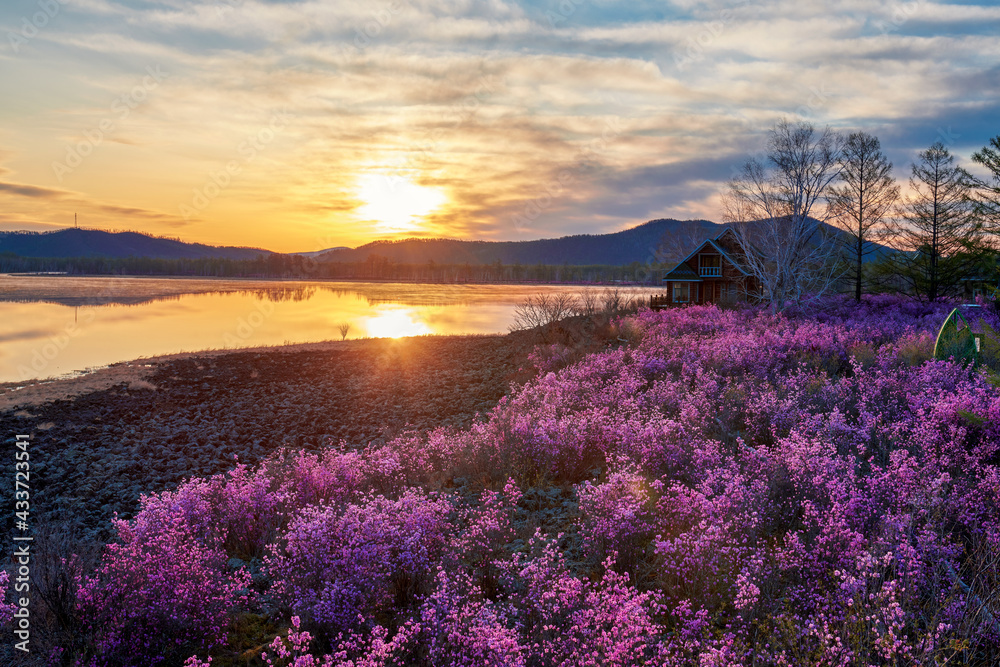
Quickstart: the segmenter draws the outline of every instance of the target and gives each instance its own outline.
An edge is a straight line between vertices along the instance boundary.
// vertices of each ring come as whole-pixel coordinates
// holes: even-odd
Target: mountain
[[[626,265],[635,262],[659,261],[658,255],[666,239],[690,233],[692,229],[698,230],[699,240],[720,233],[724,226],[707,221],[682,221],[660,218],[620,232],[598,235],[579,235],[528,241],[465,241],[446,239],[407,239],[395,241],[377,241],[352,249],[336,249],[320,254],[317,259],[324,262],[363,262],[371,256],[383,257],[398,263],[421,264],[431,262],[449,264],[491,264],[498,261],[504,264],[552,264],[587,265],[591,264]]]
[[[288,254],[301,256],[306,257],[317,257],[325,253],[329,252],[347,250],[351,250],[351,248],[344,246],[339,246],[316,251],[289,253]]]
[[[90,229],[68,228],[50,232],[30,232],[26,231],[0,232],[0,253],[11,253],[24,257],[60,258],[79,257],[107,257],[111,258],[142,257],[158,259],[201,259],[205,258],[238,259],[253,259],[261,255],[270,255],[270,251],[255,248],[237,247],[218,247],[153,236],[135,232],[108,232]]]
[[[421,265],[430,263],[483,265],[499,262],[506,265],[625,265],[640,263],[677,261],[707,238],[717,236],[726,226],[703,220],[681,221],[670,219],[657,219],[620,232],[596,235],[579,235],[528,241],[467,241],[448,239],[408,239],[372,242],[355,248],[340,247],[308,252],[287,254],[313,258],[322,263],[336,262],[363,263],[373,257],[383,258],[397,264]],[[0,232],[0,254],[7,253],[23,257],[54,258],[86,257],[176,259],[220,258],[225,259],[254,259],[261,255],[279,255],[263,249],[240,247],[217,247],[131,232],[114,233],[88,229],[69,228],[51,232]],[[873,244],[876,250],[868,259],[875,259],[892,250]],[[833,233],[843,235],[842,231],[830,228]]]
[[[707,238],[713,238],[725,230],[725,225],[704,220],[679,221],[672,219],[658,219],[618,232],[599,235],[579,235],[528,241],[466,241],[447,239],[410,239],[372,242],[353,249],[343,248],[325,251],[315,257],[321,262],[363,262],[372,257],[384,258],[399,264],[425,264],[431,262],[443,264],[490,264],[494,263],[532,265],[538,264],[561,265],[627,265],[633,263],[663,262],[668,263],[679,261]],[[867,243],[872,252],[866,258],[867,263],[895,251],[875,243]],[[835,236],[847,237],[845,232],[829,225],[823,225]]]

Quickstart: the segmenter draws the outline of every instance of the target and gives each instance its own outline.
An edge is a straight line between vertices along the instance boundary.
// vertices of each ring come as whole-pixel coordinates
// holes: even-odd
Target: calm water
[[[185,351],[332,340],[340,340],[339,324],[349,324],[347,338],[408,336],[430,334],[503,333],[509,329],[515,306],[530,295],[542,292],[580,294],[582,287],[522,285],[425,285],[381,283],[281,282],[268,281],[44,276],[0,276],[0,383],[67,375],[121,361]],[[639,288],[630,291],[647,295],[651,290]]]

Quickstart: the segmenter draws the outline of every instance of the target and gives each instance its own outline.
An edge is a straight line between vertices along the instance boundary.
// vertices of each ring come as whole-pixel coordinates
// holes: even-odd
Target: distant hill
[[[90,229],[69,228],[50,232],[0,232],[0,253],[11,253],[24,257],[59,258],[84,257],[104,257],[113,258],[142,257],[158,259],[193,259],[216,258],[239,260],[272,254],[267,250],[242,247],[218,247],[147,235],[136,232],[108,232]]]
[[[325,253],[329,252],[347,250],[351,250],[351,248],[347,246],[339,246],[321,250],[304,252],[288,253],[294,255],[299,255],[305,257],[316,257]]]
[[[316,258],[322,262],[363,262],[372,256],[382,257],[401,264],[424,264],[432,261],[441,264],[492,264],[498,261],[503,264],[596,265],[624,265],[654,261],[668,263],[679,260],[707,238],[715,237],[725,229],[725,225],[704,220],[679,221],[672,219],[658,219],[618,232],[599,235],[577,235],[551,239],[500,242],[441,239],[406,239],[394,241],[377,241],[354,248],[341,248],[320,253]],[[892,250],[877,244],[868,244],[874,251],[865,261],[877,259]],[[843,231],[830,227],[832,234],[845,235]]]
[[[398,264],[423,265],[428,263],[458,265],[487,265],[499,262],[505,265],[589,265],[622,266],[655,262],[671,263],[680,259],[706,238],[717,236],[726,226],[704,220],[682,221],[670,219],[657,219],[620,232],[596,235],[579,235],[528,241],[466,241],[450,239],[409,239],[373,242],[355,248],[343,247],[300,253],[282,254],[256,248],[211,246],[131,232],[114,233],[96,230],[71,228],[50,232],[0,232],[0,253],[35,258],[66,258],[99,257],[118,259],[141,258],[172,260],[217,258],[235,260],[252,260],[261,256],[280,255],[290,259],[295,255],[313,258],[322,263],[363,263],[373,256]],[[868,259],[876,259],[891,250],[875,245],[876,250]]]
[[[660,218],[624,231],[599,235],[577,235],[551,239],[497,242],[487,241],[465,241],[446,239],[407,239],[395,241],[377,241],[352,249],[336,249],[320,254],[317,260],[327,262],[362,262],[372,255],[386,258],[398,263],[424,264],[431,261],[446,264],[491,264],[498,261],[504,264],[597,265],[625,265],[659,260],[664,240],[696,227],[704,232],[702,238],[720,233],[724,226],[707,221],[682,221]]]

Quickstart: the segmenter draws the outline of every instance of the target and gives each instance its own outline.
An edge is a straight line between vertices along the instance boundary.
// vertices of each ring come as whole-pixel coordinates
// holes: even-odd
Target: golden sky
[[[915,153],[942,139],[967,167],[968,155],[1000,132],[1000,8],[993,3],[765,1],[656,2],[464,0],[280,1],[244,0],[11,0],[0,7],[0,86],[0,229],[53,229],[74,224],[105,229],[129,229],[205,243],[301,252],[407,235],[508,240],[616,231],[657,217],[720,219],[719,192],[737,167],[763,147],[766,132],[781,116],[878,134],[903,180]]]

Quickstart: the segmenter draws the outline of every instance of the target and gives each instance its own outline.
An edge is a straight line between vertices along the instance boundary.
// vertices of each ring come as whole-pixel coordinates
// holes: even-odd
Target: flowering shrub
[[[576,488],[583,520],[582,531],[585,543],[594,557],[601,560],[613,555],[617,563],[631,570],[643,557],[646,547],[654,535],[656,525],[654,493],[646,479],[637,470],[614,470],[604,483],[598,484],[586,481]]]
[[[633,666],[658,664],[658,636],[661,630],[653,618],[660,610],[658,592],[641,593],[629,584],[629,576],[615,573],[610,560],[605,563],[604,574],[596,583],[572,575],[554,541],[545,541],[537,535],[532,541],[532,558],[519,553],[509,564],[507,586],[516,593],[521,623],[527,636],[534,641],[529,664]]]
[[[453,665],[457,667],[476,667],[480,665],[503,665],[513,667],[524,667],[529,650],[518,631],[517,610],[513,605],[488,599],[469,579],[461,574],[450,576],[442,570],[438,573],[435,590],[421,607],[418,615],[421,632],[417,638],[420,647],[418,656],[426,665]]]
[[[276,582],[276,592],[294,611],[305,614],[313,621],[336,631],[347,630],[371,621],[375,613],[395,605],[405,607],[428,583],[430,567],[444,547],[447,515],[451,507],[444,501],[410,488],[394,501],[382,496],[369,496],[343,507],[335,505],[310,507],[291,523],[286,534],[273,546],[266,562]]]
[[[312,640],[311,634],[300,629],[300,620],[299,616],[293,616],[291,620],[292,627],[288,631],[287,640],[283,640],[280,636],[275,637],[270,646],[275,653],[274,657],[266,651],[262,654],[262,658],[268,667],[331,667],[333,660],[332,656],[326,655],[321,659],[315,657],[307,652]]]
[[[998,664],[1000,655],[1000,389],[983,369],[931,357],[936,330],[953,304],[909,302],[895,297],[867,297],[860,303],[833,297],[809,312],[770,313],[751,308],[724,311],[708,306],[640,313],[616,324],[628,344],[573,360],[552,347],[533,357],[542,371],[469,428],[406,435],[378,448],[317,454],[281,452],[254,468],[244,467],[146,499],[136,520],[117,524],[122,543],[109,546],[99,570],[81,582],[81,611],[89,620],[97,660],[156,664],[224,643],[227,617],[246,597],[247,571],[226,572],[226,558],[263,556],[272,587],[261,596],[304,619],[267,648],[267,664],[372,667],[390,665],[754,665]],[[556,490],[557,499],[540,509],[531,504],[537,486]]]
[[[8,592],[9,580],[9,573],[5,570],[0,570],[0,626],[5,625],[14,619],[13,615],[17,608],[13,601],[7,603],[6,598]]]
[[[250,577],[243,571],[232,574],[225,573],[226,554],[200,541],[182,515],[178,513],[154,532],[148,525],[118,521],[116,525],[121,542],[107,545],[101,566],[82,582],[77,596],[80,616],[93,637],[94,661],[98,664],[155,664],[174,659],[185,651],[206,650],[225,644],[230,612],[245,596]]]

